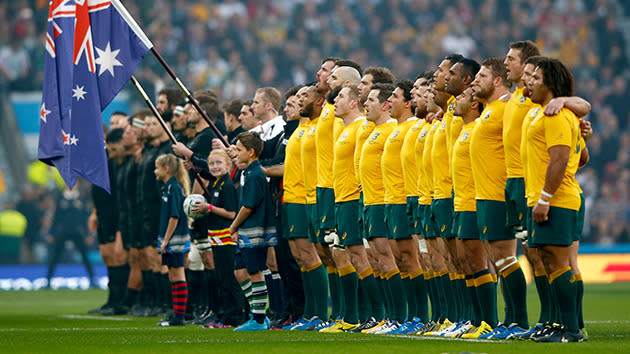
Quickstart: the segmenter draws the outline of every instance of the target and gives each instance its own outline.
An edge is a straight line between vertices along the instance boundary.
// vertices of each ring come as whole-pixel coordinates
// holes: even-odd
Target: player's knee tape
[[[419,239],[418,241],[419,249],[420,253],[428,253],[428,248],[425,239]]]
[[[496,267],[499,271],[501,273],[508,269],[510,267],[518,262],[517,258],[514,256],[510,256],[499,260],[495,263]]]
[[[520,240],[522,241],[526,241],[528,237],[527,230],[520,230],[515,233],[515,238]]]
[[[211,246],[210,239],[206,237],[207,238],[198,239],[194,239],[193,242],[199,252],[204,252],[209,251],[211,250]]]
[[[327,230],[322,230],[324,234],[324,242],[330,244],[336,243],[335,242],[335,237],[339,238],[338,237],[335,230],[333,229],[325,229]]]
[[[201,257],[201,255],[195,243],[191,244],[190,252],[188,254],[189,265],[189,269],[195,271],[200,271],[204,270],[204,266]]]

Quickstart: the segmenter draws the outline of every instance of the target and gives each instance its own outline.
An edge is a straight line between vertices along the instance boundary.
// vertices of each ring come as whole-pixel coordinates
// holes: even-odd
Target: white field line
[[[116,321],[132,321],[132,319],[131,318],[119,317],[103,316],[81,315],[74,315],[71,314],[67,315],[63,315],[57,316],[61,318],[74,319],[80,319],[95,320]]]
[[[615,323],[626,324],[630,323],[630,320],[606,320],[604,321],[584,321],[585,323],[600,324],[608,324]]]

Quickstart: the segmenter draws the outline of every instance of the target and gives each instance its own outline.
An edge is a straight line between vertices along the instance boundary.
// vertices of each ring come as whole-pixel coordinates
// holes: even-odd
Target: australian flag
[[[109,179],[101,113],[127,82],[152,44],[118,0],[51,0],[49,5],[42,103],[40,111],[40,130],[38,158],[44,162],[56,166],[68,187],[76,185],[77,177],[81,177],[109,191]]]

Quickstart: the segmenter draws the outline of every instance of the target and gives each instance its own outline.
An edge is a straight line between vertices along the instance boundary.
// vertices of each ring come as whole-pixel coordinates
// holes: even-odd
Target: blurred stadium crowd
[[[313,79],[322,58],[331,55],[352,59],[367,67],[373,65],[389,67],[397,77],[414,77],[448,53],[457,52],[477,60],[503,55],[510,41],[528,39],[535,40],[545,55],[559,58],[572,69],[576,79],[576,94],[590,101],[593,110],[587,118],[592,122],[594,133],[589,143],[591,160],[578,176],[587,201],[586,220],[582,242],[604,245],[630,242],[630,106],[625,100],[629,97],[627,43],[622,26],[630,14],[630,2],[613,0],[371,0],[367,1],[351,0],[162,0],[150,1],[126,0],[125,5],[184,83],[191,89],[210,89],[217,93],[222,103],[234,98],[252,98],[256,87],[273,86],[281,90]],[[44,0],[6,1],[0,3],[0,94],[41,90],[43,77],[44,41],[48,2]],[[26,239],[30,245],[43,244],[52,204],[51,191],[60,192],[59,184],[48,178],[45,168],[34,163],[30,182],[16,206],[28,220]],[[153,96],[163,87],[172,85],[156,60],[148,55],[136,75]],[[132,108],[142,108],[139,95],[130,90]]]

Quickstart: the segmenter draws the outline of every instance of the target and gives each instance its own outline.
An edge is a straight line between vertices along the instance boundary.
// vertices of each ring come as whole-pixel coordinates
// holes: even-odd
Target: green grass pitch
[[[595,352],[602,354],[622,352],[630,354],[630,283],[611,284],[586,284],[584,303],[586,325],[590,338],[585,343],[555,344],[544,344],[514,341],[504,342],[473,342],[461,340],[430,339],[412,336],[384,336],[360,334],[329,334],[277,331],[236,333],[228,329],[204,329],[199,326],[188,325],[180,328],[160,328],[156,326],[158,318],[134,318],[127,316],[106,317],[86,315],[86,311],[103,303],[107,293],[101,290],[73,291],[69,290],[15,291],[0,291],[0,353],[82,353],[86,352],[123,353],[224,353],[408,353],[540,353],[545,352],[549,354]],[[530,284],[528,293],[530,321],[536,321],[538,314],[538,308],[534,286]]]

